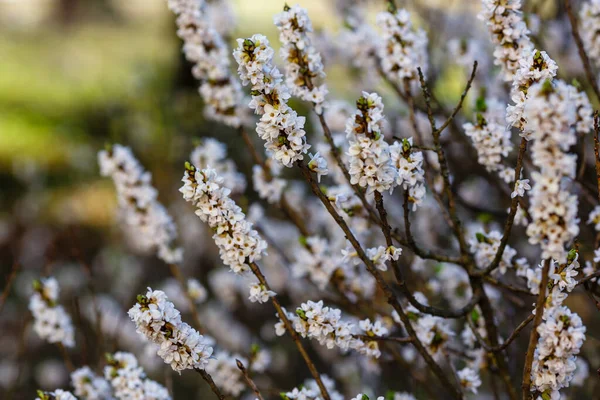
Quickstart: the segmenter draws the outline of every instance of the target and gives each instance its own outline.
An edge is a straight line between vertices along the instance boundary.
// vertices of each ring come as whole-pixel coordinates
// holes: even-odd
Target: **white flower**
[[[234,194],[243,193],[246,188],[246,180],[244,175],[238,171],[236,165],[232,160],[227,158],[227,149],[225,145],[213,138],[203,138],[201,143],[193,149],[190,155],[190,162],[194,165],[200,168],[212,168],[227,182],[230,189]]]
[[[29,308],[34,318],[34,331],[43,339],[51,343],[59,343],[67,347],[72,347],[75,345],[73,324],[69,315],[62,306],[57,304],[59,292],[58,284],[55,278],[49,277],[34,282],[34,292],[31,297],[29,303]]]
[[[520,0],[482,0],[483,8],[479,16],[487,25],[491,36],[492,41],[496,47],[494,51],[495,64],[501,66],[503,74],[504,80],[511,81],[519,65],[518,63],[523,53],[533,48],[533,45],[529,37],[529,31],[522,17]]]
[[[524,196],[525,191],[531,189],[531,187],[529,184],[529,179],[525,179],[521,180],[517,180],[515,183],[514,190],[511,194],[511,198],[513,198],[519,196]]]
[[[70,392],[59,389],[58,389],[53,392],[48,392],[38,391],[38,397],[34,400],[77,400],[77,398],[71,393]]]
[[[321,156],[319,152],[314,155],[315,156],[311,155],[311,159],[308,165],[309,169],[316,173],[318,181],[319,183],[322,175],[327,175],[328,171],[327,162],[324,157]]]
[[[207,299],[208,295],[206,288],[196,279],[188,279],[187,284],[187,290],[188,294],[195,302],[199,303],[203,303]]]
[[[402,186],[404,190],[408,190],[409,194],[408,201],[413,204],[413,211],[422,204],[425,197],[425,173],[423,167],[423,152],[413,150],[413,141],[411,137],[408,139],[403,139],[402,142],[395,142],[389,147],[391,159],[396,171],[396,185]]]
[[[259,137],[265,141],[265,148],[271,152],[273,158],[286,167],[291,167],[297,160],[302,160],[310,147],[306,142],[304,127],[305,118],[297,115],[296,111],[289,107],[287,102],[290,97],[289,89],[282,81],[282,75],[273,63],[273,57],[274,51],[269,45],[268,39],[262,35],[256,34],[250,38],[237,40],[238,46],[234,51],[234,57],[238,64],[238,72],[244,85],[251,84],[253,97],[249,105],[261,117],[256,129]]]
[[[392,162],[389,145],[384,141],[382,132],[383,114],[383,105],[381,97],[375,93],[363,92],[362,97],[357,100],[357,110],[348,120],[346,124],[346,135],[350,139],[348,153],[350,163],[349,171],[351,183],[367,189],[367,193],[392,191],[396,183],[397,172]]]
[[[596,62],[596,64],[600,63],[600,38],[598,32],[598,27],[600,24],[600,2],[597,0],[590,0],[582,3],[580,12],[579,13],[581,25],[579,29],[585,46],[586,51],[589,57]]]
[[[279,37],[282,44],[280,54],[285,63],[286,84],[291,90],[294,95],[302,99],[313,103],[318,114],[322,114],[325,97],[328,92],[326,84],[316,85],[314,80],[325,76],[321,56],[314,47],[308,34],[312,32],[312,25],[306,9],[296,5],[292,7],[285,6],[283,11],[275,16],[274,21],[279,31]],[[307,84],[309,79],[312,84]]]
[[[257,282],[249,285],[250,293],[249,300],[252,302],[264,303],[268,301],[270,297],[275,297],[276,293],[270,290],[267,290],[265,286]]]
[[[392,80],[401,84],[404,80],[408,80],[416,86],[419,79],[417,69],[420,67],[424,74],[427,72],[428,66],[427,44],[428,44],[427,36],[424,30],[414,28],[410,19],[410,14],[404,9],[399,9],[395,13],[387,12],[382,12],[377,15],[377,24],[382,30],[382,40],[378,49],[378,54],[381,60],[381,67],[387,76]]]
[[[106,380],[110,382],[116,398],[121,399],[167,400],[171,400],[168,390],[163,386],[151,380],[147,379],[145,373],[133,354],[124,352],[118,352],[107,356],[107,365],[104,369],[104,375]]]
[[[85,366],[76,370],[71,373],[71,383],[75,390],[75,395],[80,396],[88,400],[110,400],[112,399],[110,383],[103,378],[96,375],[88,366]]]
[[[146,295],[138,295],[138,302],[129,310],[128,315],[135,324],[137,332],[158,346],[158,355],[176,371],[188,369],[204,369],[213,351],[211,346],[212,340],[206,339],[186,323],[181,321],[180,314],[162,291],[153,291],[149,287]]]
[[[130,237],[142,250],[155,251],[160,258],[167,263],[180,263],[183,258],[183,249],[173,246],[178,237],[175,224],[163,205],[157,199],[158,193],[151,183],[151,174],[145,171],[140,163],[134,156],[130,148],[116,144],[107,150],[99,151],[98,159],[102,176],[110,176],[114,183],[121,215],[120,222],[131,231]]]
[[[473,393],[477,394],[479,386],[481,386],[482,382],[479,376],[478,372],[470,368],[466,367],[457,372],[458,377],[460,384],[464,389]]]
[[[169,7],[177,16],[178,36],[184,41],[183,50],[187,60],[193,63],[192,73],[200,82],[199,92],[205,102],[205,113],[208,118],[221,122],[232,127],[238,127],[248,120],[247,109],[243,106],[246,101],[239,82],[232,75],[230,71],[230,52],[219,30],[228,27],[227,23],[218,23],[227,15],[231,15],[231,11],[221,6],[223,1],[218,2],[218,5],[212,5],[212,2],[183,0],[168,0]],[[219,8],[226,11],[216,13]]]
[[[186,201],[191,202],[197,208],[196,213],[201,220],[209,225],[214,231],[213,239],[219,249],[220,255],[224,264],[229,266],[234,273],[242,273],[249,270],[248,262],[254,262],[260,259],[265,252],[267,245],[254,229],[252,223],[247,221],[244,214],[241,210],[229,196],[230,190],[223,186],[224,180],[212,169],[199,170],[189,164],[181,181],[185,184],[179,189]]]

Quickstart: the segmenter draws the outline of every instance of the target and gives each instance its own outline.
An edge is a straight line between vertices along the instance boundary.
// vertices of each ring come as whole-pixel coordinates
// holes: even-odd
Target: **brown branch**
[[[279,302],[276,296],[270,298],[272,303],[275,308],[278,315],[292,339],[295,343],[311,374],[315,380],[325,400],[330,400],[330,396],[323,382],[319,373],[310,357],[301,342],[299,335],[294,329],[291,323]],[[265,277],[257,264],[253,262],[248,262],[250,268],[262,286],[263,285],[267,291],[271,289]]]
[[[515,217],[518,210],[518,206],[519,196],[516,196],[511,199],[510,211],[506,221],[504,231],[500,243],[493,260],[484,270],[474,272],[479,275],[485,275],[489,274],[498,267],[500,263],[510,236]],[[514,176],[515,186],[520,177],[523,163],[523,159],[527,146],[527,140],[523,137],[521,140]]]
[[[15,262],[8,277],[0,298],[0,312],[2,311],[3,307],[12,287],[12,285],[21,266],[19,262]]]
[[[587,78],[598,100],[600,101],[600,92],[596,78],[594,72],[593,72],[591,63],[585,49],[583,42],[579,33],[578,26],[577,18],[574,14],[572,9],[570,0],[565,0],[565,6],[566,12],[570,21],[572,29],[572,34],[576,44],[578,50],[579,56],[582,62],[585,72]]]
[[[217,397],[217,398],[221,400],[225,400],[226,396],[222,394],[220,390],[216,385],[211,376],[203,369],[198,368],[194,370],[196,370],[208,384],[212,391]]]
[[[539,292],[536,303],[534,323],[531,333],[523,371],[522,384],[522,400],[528,400],[530,397],[531,374],[535,348],[536,348],[539,336],[537,329],[542,320],[548,282],[548,276],[551,261],[549,259],[544,262],[539,288]]]
[[[351,335],[355,338],[360,339],[364,341],[379,341],[383,342],[390,341],[398,343],[402,343],[404,344],[413,342],[413,338],[409,337],[396,337],[390,336],[386,337],[374,336],[364,335],[360,335],[356,334],[358,335]]]
[[[478,67],[478,62],[474,60],[472,71],[458,103],[455,107],[451,114],[441,126],[438,130],[437,135],[441,134],[445,129],[451,123],[462,107],[462,105],[471,87],[476,75],[477,65]],[[420,72],[420,76],[422,75]]]
[[[462,257],[470,257],[468,249],[462,233],[461,223],[457,216],[454,198],[451,188],[449,177],[449,170],[444,151],[440,142],[440,135],[441,131],[437,129],[431,105],[431,95],[423,74],[420,68],[418,68],[420,81],[425,100],[428,118],[431,126],[434,145],[440,166],[440,170],[444,184],[444,192],[447,198],[448,204],[448,209],[453,225],[452,227],[454,234],[458,241]],[[470,80],[466,85],[469,89],[472,82]],[[453,121],[449,117],[448,121]]]
[[[481,336],[477,330],[477,328],[469,317],[466,318],[467,322],[481,346],[487,351],[496,353],[501,351],[507,348],[519,335],[522,330],[534,319],[534,315],[530,314],[524,321],[519,324],[502,345],[496,346],[492,346],[488,345],[485,339]]]
[[[377,285],[384,294],[387,301],[397,312],[407,332],[408,336],[416,338],[416,334],[407,315],[390,287],[368,257],[360,244],[344,220],[337,212],[328,199],[322,192],[318,184],[314,178],[309,168],[301,161],[297,161],[296,164],[311,188],[313,192],[320,200],[335,221],[340,227],[371,275],[375,278]],[[460,389],[450,381],[444,371],[435,361],[424,346],[418,339],[412,343],[436,376],[454,398],[461,399],[464,397]]]
[[[599,139],[600,131],[600,119],[597,109],[594,113],[594,143],[595,165],[597,180],[598,196],[598,200],[600,203],[600,137]]]
[[[236,364],[237,366],[240,370],[247,384],[254,392],[259,400],[264,400],[258,388],[250,376],[247,370],[243,364],[239,359],[236,359]]]

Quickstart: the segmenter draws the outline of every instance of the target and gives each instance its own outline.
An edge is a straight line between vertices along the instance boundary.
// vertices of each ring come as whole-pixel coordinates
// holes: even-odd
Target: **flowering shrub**
[[[178,384],[199,373],[205,399],[208,387],[217,398],[341,400],[380,400],[494,398],[547,400],[595,398],[588,369],[597,362],[598,345],[587,343],[599,311],[600,215],[600,128],[593,108],[600,100],[595,70],[600,62],[598,0],[584,1],[578,14],[567,0],[565,16],[556,16],[553,29],[571,33],[584,68],[577,72],[544,35],[546,29],[520,0],[482,0],[479,15],[468,38],[452,37],[431,38],[437,26],[427,26],[426,11],[417,6],[405,10],[393,1],[336,0],[339,33],[317,31],[306,8],[286,5],[273,19],[279,38],[279,58],[267,35],[257,33],[234,40],[232,8],[225,1],[168,0],[190,73],[197,80],[207,121],[228,127],[224,135],[202,139],[179,156],[183,161],[178,199],[168,203],[130,146],[114,143],[97,153],[101,176],[112,178],[117,199],[119,236],[127,239],[125,249],[159,259],[172,278],[156,283],[161,270],[150,269],[128,281],[123,270],[109,290],[98,294],[92,275],[84,297],[71,293],[75,306],[60,305],[59,279],[48,274],[35,280],[29,303],[35,335],[58,348],[70,373],[72,390],[38,391],[37,399],[169,399],[179,397]],[[350,67],[342,83],[355,102],[347,103],[328,81],[328,63]],[[463,90],[458,96],[447,95],[443,80],[454,73]],[[85,365],[89,344],[107,352],[96,364]],[[374,27],[369,20],[370,9],[377,9]]]

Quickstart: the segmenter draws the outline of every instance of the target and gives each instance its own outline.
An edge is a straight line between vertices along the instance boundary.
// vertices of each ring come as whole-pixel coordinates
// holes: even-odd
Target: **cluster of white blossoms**
[[[260,198],[265,200],[271,204],[278,204],[281,200],[283,192],[287,184],[287,181],[278,177],[281,169],[280,164],[273,162],[270,159],[265,161],[269,174],[265,173],[265,171],[260,165],[254,165],[252,172],[253,186]]]
[[[316,381],[311,379],[312,380],[307,380],[299,388],[295,388],[289,392],[283,392],[279,394],[283,400],[322,400],[322,395]],[[344,396],[336,390],[335,381],[326,375],[321,375],[321,379],[330,396],[331,400],[344,400]]]
[[[470,250],[473,254],[476,265],[479,269],[486,269],[493,261],[499,248],[502,237],[502,232],[495,230],[489,232],[484,234],[479,232],[469,239]],[[501,274],[505,274],[507,269],[511,268],[513,258],[516,256],[517,252],[507,244],[503,252],[497,269]]]
[[[362,96],[357,100],[357,108],[354,114],[348,120],[346,126],[346,133],[350,142],[348,152],[350,165],[349,172],[351,179],[351,184],[366,188],[368,193],[378,192],[391,191],[395,184],[397,175],[391,157],[389,146],[383,137],[382,126],[384,118],[383,111],[384,106],[381,97],[375,93],[363,92]]]
[[[508,81],[512,81],[523,55],[533,49],[533,45],[529,37],[529,31],[522,17],[521,8],[521,0],[482,0],[483,8],[479,16],[487,25],[491,36],[492,41],[496,47],[494,51],[495,64],[501,66],[504,80]]]
[[[394,12],[382,12],[377,15],[377,25],[381,27],[382,31],[382,40],[378,50],[378,55],[380,59],[382,69],[388,78],[395,82],[402,84],[405,80],[416,84],[419,80],[417,67],[425,74],[428,68],[427,36],[424,30],[415,28],[411,22],[409,12],[404,9],[401,9]]]
[[[148,287],[147,295],[139,295],[136,304],[128,311],[128,315],[135,324],[137,332],[158,346],[157,354],[176,371],[188,369],[204,369],[213,351],[212,346],[212,339],[204,337],[189,325],[181,320],[180,312],[175,307],[167,298],[163,291],[154,291]]]
[[[321,114],[323,110],[323,104],[328,91],[325,84],[315,85],[312,79],[321,79],[325,77],[324,68],[319,52],[314,47],[308,34],[314,31],[307,10],[297,5],[292,7],[286,5],[283,11],[275,16],[274,21],[279,31],[279,38],[282,44],[280,55],[285,62],[285,70],[286,84],[291,90],[293,95],[303,100],[313,102],[316,113]]]
[[[364,355],[375,358],[380,357],[381,353],[377,341],[364,341],[355,337],[355,323],[342,320],[341,310],[324,306],[322,301],[314,302],[309,300],[305,303],[302,303],[295,313],[286,312],[288,319],[292,322],[294,330],[304,338],[314,339],[329,349],[336,347],[340,348],[344,353],[350,349],[355,350]],[[386,335],[388,330],[379,323],[373,324],[368,320],[360,322],[360,328],[370,329],[364,333],[368,332],[372,335]],[[280,320],[275,326],[276,334],[281,337],[286,331],[284,323]]]
[[[296,249],[296,253],[295,262],[290,266],[295,277],[299,277],[308,276],[311,281],[321,290],[325,289],[330,281],[333,275],[338,269],[343,268],[341,258],[338,252],[335,252],[336,247],[325,238],[318,236],[312,236],[304,239],[304,245],[300,246]]]
[[[74,389],[76,395],[88,400],[111,400],[113,397],[110,383],[105,379],[95,374],[88,366],[85,366],[76,370],[71,373],[71,383]]]
[[[37,392],[37,396],[35,400],[77,400],[77,398],[70,392],[59,389],[54,390],[56,391],[51,392],[47,392],[39,390]]]
[[[246,188],[246,180],[244,175],[238,171],[235,162],[228,158],[226,145],[211,137],[203,138],[201,143],[193,149],[190,155],[190,162],[194,165],[200,168],[212,168],[227,182],[230,189],[234,194],[243,193]]]
[[[579,13],[581,24],[579,31],[580,31],[587,55],[597,63],[600,63],[600,33],[598,29],[600,25],[600,1],[596,0],[589,0],[582,3],[580,12]]]
[[[151,174],[145,170],[133,154],[130,148],[116,144],[107,149],[99,152],[98,159],[101,176],[111,176],[116,189],[118,203],[122,219],[126,227],[131,230],[133,240],[144,250],[157,252],[158,257],[167,263],[178,263],[182,261],[183,255],[183,250],[173,245],[177,238],[177,232],[175,224],[163,205],[157,199],[158,193],[151,183]]]
[[[556,76],[558,68],[556,62],[549,57],[546,52],[533,49],[533,50],[523,53],[519,61],[519,67],[515,73],[512,83],[511,94],[511,99],[514,104],[509,104],[506,109],[506,120],[509,125],[516,127],[522,131],[520,135],[530,140],[530,131],[527,127],[527,121],[524,115],[525,106],[530,96],[528,89],[534,84],[551,80]]]
[[[467,391],[477,394],[479,386],[481,386],[482,382],[478,372],[471,368],[465,367],[457,372],[458,379],[462,388]]]
[[[205,287],[197,280],[192,278],[187,280],[187,294],[193,301],[197,303],[201,303],[205,302],[208,297],[208,293]]]
[[[177,16],[178,36],[184,41],[183,50],[187,60],[194,64],[192,71],[194,77],[200,81],[199,91],[205,103],[205,114],[210,118],[233,127],[240,127],[247,119],[247,110],[244,106],[245,100],[239,81],[233,77],[230,71],[229,50],[224,40],[213,24],[215,21],[207,13],[205,0],[168,0],[169,7]]]
[[[184,184],[180,189],[184,199],[197,207],[196,214],[201,220],[209,225],[214,231],[213,239],[219,249],[220,255],[224,264],[230,267],[232,271],[239,274],[249,270],[248,262],[254,262],[260,259],[266,251],[267,245],[250,223],[246,218],[240,207],[229,197],[231,191],[224,186],[224,179],[217,174],[215,170],[209,168],[200,170],[188,164],[182,180]]]
[[[442,354],[444,348],[450,339],[455,335],[449,325],[448,321],[440,317],[422,313],[412,305],[408,304],[406,308],[406,312],[412,326],[415,331],[417,339],[421,342],[432,356],[437,356]],[[421,292],[417,292],[413,295],[420,303],[428,305],[427,299]],[[400,320],[396,312],[394,312],[394,319],[399,322]]]
[[[278,69],[273,62],[274,51],[269,45],[268,39],[264,35],[256,34],[246,39],[238,39],[238,46],[233,53],[238,65],[238,72],[244,85],[251,84],[252,100],[249,105],[261,117],[256,130],[261,139],[265,141],[265,148],[272,153],[272,157],[286,167],[290,167],[298,160],[302,160],[310,147],[306,142],[306,134],[304,130],[305,118],[298,115],[287,103],[290,96],[289,88],[282,81],[282,76]]]
[[[532,173],[533,187],[530,193],[531,201],[529,211],[532,221],[527,228],[530,244],[541,244],[543,259],[552,258],[563,264],[566,260],[565,246],[572,242],[579,232],[577,211],[578,207],[578,198],[562,188],[561,181],[563,177],[574,178],[576,166],[576,155],[567,153],[570,147],[576,142],[577,138],[573,128],[577,118],[576,108],[571,99],[575,89],[561,81],[546,81],[532,85],[528,90],[528,98],[525,104],[524,115],[527,122],[526,128],[534,142],[531,147],[532,162],[540,170]]]
[[[211,377],[218,388],[219,388],[226,394],[237,397],[246,389],[246,384],[243,376],[236,363],[236,359],[241,361],[244,366],[248,366],[248,361],[240,355],[236,354],[230,354],[226,351],[217,351],[215,354],[214,359],[211,359],[206,367],[206,371]]]
[[[389,147],[392,163],[397,171],[396,180],[396,185],[402,186],[404,190],[408,190],[408,201],[413,204],[413,211],[422,204],[426,194],[425,181],[425,172],[423,168],[423,153],[413,149],[413,138],[404,139],[400,142],[395,142]]]
[[[266,286],[258,282],[249,284],[249,300],[252,302],[264,303],[270,300],[269,298],[273,297],[277,294],[275,292],[266,288]]]
[[[154,381],[146,378],[146,375],[142,367],[138,365],[138,361],[133,354],[124,352],[115,352],[117,353],[107,355],[107,364],[104,368],[104,375],[106,380],[109,381],[114,393],[115,398],[120,400],[131,399],[158,400],[171,400],[171,397],[165,387]]]
[[[590,224],[594,225],[594,227],[595,231],[600,232],[600,204],[599,206],[595,206],[593,210],[589,214],[587,223]]]
[[[29,308],[34,318],[34,330],[42,339],[52,343],[59,343],[67,347],[72,347],[75,345],[73,324],[69,315],[62,306],[57,304],[59,295],[59,288],[58,283],[55,278],[51,277],[34,281],[33,286],[34,292],[31,297],[29,303]]]
[[[504,106],[498,101],[494,99],[480,99],[484,101],[478,101],[478,110],[475,123],[465,123],[463,126],[466,136],[470,137],[478,155],[478,163],[485,167],[488,172],[497,172],[508,183],[514,180],[514,173],[503,165],[502,161],[512,151],[513,147],[511,140],[511,133],[507,126],[504,114]]]
[[[576,368],[576,357],[585,339],[585,333],[586,329],[578,315],[572,312],[565,306],[558,306],[546,310],[543,316],[544,320],[537,328],[539,339],[535,352],[532,368],[532,391],[538,391],[552,399],[559,398],[558,391],[564,387],[568,387]]]

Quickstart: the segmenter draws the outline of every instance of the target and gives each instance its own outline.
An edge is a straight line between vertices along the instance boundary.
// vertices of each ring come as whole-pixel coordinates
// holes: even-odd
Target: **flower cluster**
[[[154,291],[148,287],[147,295],[139,295],[136,304],[129,310],[128,315],[135,324],[137,332],[152,342],[158,345],[158,355],[176,371],[188,369],[204,369],[213,351],[211,346],[212,340],[205,338],[185,322],[182,322],[180,313],[167,298],[163,291]]]
[[[289,318],[293,325],[294,330],[302,336],[317,340],[320,345],[324,345],[329,349],[336,347],[340,348],[344,352],[352,349],[370,357],[378,358],[381,354],[379,350],[377,342],[373,341],[364,342],[360,339],[356,338],[354,333],[355,325],[350,322],[342,320],[341,310],[324,306],[323,301],[315,302],[309,300],[301,305],[294,314],[286,312],[287,317]],[[277,335],[282,336],[286,331],[283,321],[280,320],[275,326]],[[367,319],[361,326],[371,330],[370,332],[375,335],[372,324]],[[379,325],[377,325],[376,332],[383,334],[388,332]]]
[[[283,400],[322,400],[322,396],[318,385],[315,380],[307,380],[299,388],[295,388],[289,392],[282,392],[280,395]],[[336,390],[335,381],[326,375],[321,375],[321,379],[330,396],[331,400],[344,400],[344,396]]]
[[[425,183],[425,172],[423,168],[423,153],[413,149],[413,142],[412,137],[401,141],[393,143],[389,148],[392,162],[397,172],[396,179],[396,185],[402,186],[404,190],[408,190],[408,201],[413,204],[413,211],[422,204],[426,194]]]
[[[244,175],[238,171],[234,161],[227,157],[227,148],[224,144],[213,138],[203,138],[201,144],[195,147],[190,156],[190,162],[194,165],[200,168],[212,168],[227,182],[230,189],[234,194],[243,193],[246,188],[246,180]]]
[[[357,108],[353,116],[348,119],[346,126],[346,134],[350,141],[348,153],[350,163],[349,172],[351,179],[351,184],[366,188],[368,193],[389,191],[393,189],[396,179],[396,171],[392,162],[389,146],[383,137],[382,126],[384,117],[383,112],[383,105],[381,97],[374,93],[363,92],[362,96],[357,101]]]
[[[205,114],[210,118],[233,127],[239,127],[247,120],[244,96],[239,83],[232,75],[230,71],[229,50],[221,35],[210,22],[215,20],[205,10],[205,0],[168,0],[169,6],[177,16],[178,35],[184,42],[183,51],[188,61],[194,64],[192,71],[194,77],[200,81],[199,91],[205,103]]]
[[[423,344],[432,356],[436,356],[442,353],[443,349],[448,342],[454,335],[454,333],[449,326],[448,321],[440,317],[422,313],[413,306],[409,304],[406,308],[410,323],[415,331],[417,339]],[[428,304],[427,300],[423,294],[417,292],[413,295],[421,304]],[[396,313],[394,319],[399,320]]]
[[[281,168],[280,164],[271,162],[271,160],[267,160],[267,174],[263,167],[255,164],[252,171],[253,186],[260,198],[265,200],[271,204],[278,204],[280,201],[284,190],[287,184],[285,180],[278,177]]]
[[[585,333],[586,329],[578,315],[572,312],[565,306],[549,308],[544,314],[544,320],[537,328],[539,339],[535,352],[532,370],[532,391],[538,391],[552,398],[557,395],[558,390],[569,385],[576,367],[576,357],[585,339]]]
[[[600,35],[597,28],[600,26],[600,1],[596,0],[590,0],[582,3],[581,9],[579,14],[581,23],[580,30],[587,54],[592,59],[597,63],[600,63]]]
[[[206,372],[209,373],[216,385],[225,393],[232,396],[237,397],[246,389],[246,384],[243,376],[236,363],[236,360],[240,360],[244,365],[249,365],[246,359],[240,355],[236,354],[230,354],[225,351],[216,351],[214,359],[211,359],[206,367]]]
[[[557,80],[553,85],[550,81],[535,84],[528,89],[528,99],[525,104],[524,115],[527,122],[526,129],[530,134],[533,141],[531,152],[534,165],[540,169],[532,174],[534,184],[530,195],[531,201],[529,212],[533,220],[526,229],[531,244],[540,244],[542,248],[542,259],[551,258],[563,263],[567,260],[565,248],[579,233],[577,211],[578,205],[577,196],[572,195],[561,187],[561,177],[575,177],[576,155],[566,153],[576,141],[576,136],[572,128],[576,122],[576,108],[571,99],[575,88]]]
[[[321,56],[312,44],[309,34],[313,29],[307,10],[297,5],[292,7],[286,5],[283,12],[276,15],[274,20],[279,32],[279,38],[282,44],[280,52],[281,57],[285,62],[286,85],[291,89],[293,95],[313,103],[318,114],[322,114],[324,101],[328,91],[325,84],[314,85],[313,80],[325,77]]]
[[[477,394],[479,386],[481,386],[482,382],[478,372],[471,368],[466,367],[456,372],[461,386],[464,390],[469,391],[475,394]]]
[[[78,400],[72,393],[59,389],[58,389],[53,392],[46,392],[38,390],[36,400]]]
[[[414,28],[410,18],[409,12],[404,9],[400,9],[395,12],[382,12],[377,15],[377,24],[382,28],[382,42],[378,50],[378,55],[380,59],[382,69],[388,78],[395,82],[400,83],[407,81],[417,83],[419,80],[417,68],[420,68],[425,74],[428,67],[427,43],[428,44],[427,36],[424,30]]]
[[[463,126],[465,133],[471,140],[477,152],[478,158],[478,163],[485,167],[488,172],[498,172],[502,178],[506,174],[510,181],[514,180],[514,174],[509,170],[505,174],[506,167],[503,166],[502,161],[513,149],[510,130],[506,126],[504,115],[500,116],[498,111],[504,109],[500,102],[494,99],[485,99],[481,98],[478,102],[478,110],[475,123],[465,123]]]
[[[34,318],[34,331],[43,339],[51,343],[59,343],[67,347],[72,347],[75,345],[73,324],[69,315],[62,306],[57,304],[59,295],[59,288],[58,283],[55,278],[50,277],[34,281],[33,285],[34,291],[30,299],[29,308]]]
[[[477,267],[481,269],[486,269],[493,261],[499,248],[502,237],[502,233],[496,230],[493,230],[487,233],[478,233],[473,237],[469,241],[470,250],[473,254]],[[501,274],[505,274],[508,268],[512,267],[512,261],[516,254],[516,250],[507,245],[506,245],[498,266],[498,270]]]
[[[514,75],[511,92],[511,99],[514,104],[507,106],[506,113],[506,121],[511,125],[516,127],[522,131],[521,135],[529,140],[530,136],[530,130],[527,126],[527,121],[524,115],[524,111],[526,103],[530,97],[529,88],[536,83],[544,82],[548,80],[552,80],[556,75],[558,68],[556,62],[549,57],[545,51],[532,50],[523,53],[519,61],[519,67]]]
[[[96,375],[88,366],[85,366],[76,370],[71,373],[71,381],[72,385],[75,390],[75,395],[80,396],[88,400],[108,400],[112,399],[111,384],[102,377]]]
[[[196,214],[215,231],[213,238],[219,249],[221,258],[224,264],[230,267],[234,273],[243,273],[249,269],[248,262],[253,262],[259,260],[265,252],[267,244],[253,228],[252,223],[248,222],[240,208],[229,196],[231,191],[223,185],[225,180],[217,174],[215,170],[209,168],[200,170],[188,164],[182,180],[184,184],[180,189],[185,200],[197,207]]]
[[[107,355],[107,365],[104,369],[104,375],[106,380],[110,382],[116,398],[121,399],[167,400],[171,400],[168,390],[163,386],[156,382],[146,378],[146,374],[133,354],[124,352],[119,352]]]
[[[493,42],[496,47],[494,51],[495,64],[501,66],[503,72],[503,76],[506,81],[512,81],[514,75],[519,67],[519,62],[522,58],[522,54],[531,50],[533,45],[529,37],[529,31],[525,23],[522,18],[521,9],[521,0],[482,0],[483,9],[479,16],[479,18],[485,21],[491,36]]]
[[[234,51],[234,56],[238,64],[238,72],[244,85],[251,83],[252,100],[249,105],[261,117],[256,129],[258,134],[265,142],[265,148],[271,152],[274,159],[287,167],[291,167],[295,161],[302,160],[310,147],[306,142],[304,127],[305,118],[300,116],[287,104],[290,94],[288,87],[282,81],[282,76],[273,62],[274,51],[270,46],[268,40],[264,35],[257,34],[248,39],[238,39],[238,46]]]
[[[145,170],[133,154],[130,148],[116,144],[108,149],[99,152],[98,159],[102,176],[110,176],[115,184],[118,202],[122,218],[126,227],[132,230],[131,236],[142,249],[150,251],[157,251],[158,257],[167,263],[178,263],[182,261],[183,255],[183,249],[174,246],[177,236],[175,224],[163,205],[157,199],[158,193],[151,183],[151,174]]]

